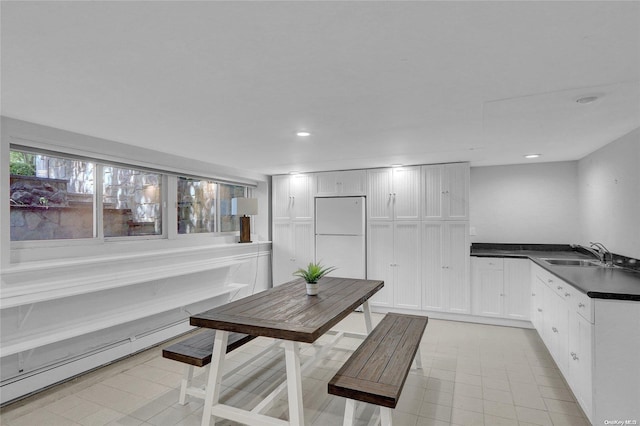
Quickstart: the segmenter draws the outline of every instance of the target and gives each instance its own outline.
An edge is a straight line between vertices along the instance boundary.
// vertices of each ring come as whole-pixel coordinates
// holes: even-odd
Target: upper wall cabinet
[[[401,168],[371,170],[367,171],[368,189],[368,219],[373,220],[420,220],[420,180],[421,172],[420,167],[399,167]]]
[[[316,196],[322,197],[327,196],[358,196],[366,194],[366,172],[363,170],[352,170],[350,171],[324,172],[315,174],[316,178]]]
[[[314,192],[314,176],[310,175],[301,174],[299,175],[285,175],[273,176],[272,180],[273,202],[272,206],[273,220],[299,219],[308,220],[313,219]]]
[[[470,171],[468,163],[451,163],[453,164],[432,165],[422,166],[423,200],[422,212],[424,220],[469,220],[469,173]]]

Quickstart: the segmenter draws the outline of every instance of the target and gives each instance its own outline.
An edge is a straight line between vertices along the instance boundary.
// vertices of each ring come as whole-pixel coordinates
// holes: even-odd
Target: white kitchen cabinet
[[[431,221],[422,223],[422,279],[423,309],[444,311],[455,313],[470,313],[469,251],[468,222],[453,222]]]
[[[273,273],[273,285],[276,286],[294,279],[293,272],[302,267],[306,267],[309,263],[314,261],[314,223],[311,221],[289,221],[274,221],[272,233]]]
[[[471,261],[472,267],[472,310],[473,314],[478,315],[498,317],[504,317],[505,292],[504,285],[504,260],[501,258],[488,258],[472,257]]]
[[[394,222],[383,221],[369,223],[368,244],[369,248],[368,269],[368,278],[384,280],[385,284],[382,290],[372,297],[372,305],[410,309],[420,309],[421,296],[420,259],[421,244],[419,228],[419,222]]]
[[[526,259],[502,258],[492,258],[472,257],[472,314],[479,315],[521,320],[530,319],[531,281],[531,276],[529,268],[530,261]]]
[[[372,222],[367,223],[367,278],[380,280],[384,281],[384,285],[371,299],[371,306],[392,307],[394,303],[393,280],[393,271],[391,265],[394,260],[394,233],[393,222],[387,221]]]
[[[303,220],[312,220],[314,209],[314,175],[300,174],[298,175],[285,175],[273,176],[272,181],[272,220],[278,220],[292,219]]]
[[[451,164],[429,165],[422,166],[422,215],[422,220],[469,220],[469,193],[470,169],[468,163],[453,163]]]
[[[530,260],[526,259],[504,258],[504,317],[507,318],[521,320],[530,320],[531,292],[530,267]]]
[[[447,295],[448,287],[445,281],[444,264],[444,243],[447,238],[444,234],[444,223],[436,221],[434,222],[422,222],[422,305],[424,310],[445,311],[447,307],[448,296]]]
[[[407,220],[411,221],[420,220],[420,175],[420,166],[414,167],[403,167],[387,169],[377,169],[367,171],[367,179],[368,187],[367,191],[368,215],[368,220]]]
[[[592,420],[593,410],[593,389],[592,382],[594,368],[593,357],[593,344],[594,325],[588,318],[592,318],[590,301],[586,302],[588,309],[584,309],[586,296],[571,285],[536,264],[531,264],[532,296],[532,322],[543,340],[546,346],[587,416]]]
[[[363,170],[350,170],[346,171],[324,172],[315,174],[316,180],[316,196],[320,197],[327,196],[355,196],[366,195],[366,172]]]
[[[531,295],[531,311],[530,315],[531,321],[533,325],[536,330],[542,330],[543,319],[544,309],[544,294],[545,284],[536,278],[534,278],[531,283],[532,290]]]
[[[592,398],[592,373],[593,369],[592,356],[593,330],[595,326],[579,314],[572,313],[569,318],[568,367],[568,374],[567,378],[569,382],[574,394],[586,413],[591,413],[593,409]]]

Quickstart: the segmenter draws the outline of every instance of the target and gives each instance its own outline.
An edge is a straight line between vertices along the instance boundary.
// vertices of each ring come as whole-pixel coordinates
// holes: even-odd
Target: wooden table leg
[[[304,426],[304,416],[302,394],[301,363],[300,362],[299,343],[294,341],[284,340],[285,351],[286,371],[287,380],[289,412],[289,421],[291,426]]]
[[[223,368],[228,340],[229,333],[225,331],[217,330],[215,336],[212,357],[206,389],[206,394],[204,402],[202,422],[201,423],[202,426],[210,426],[212,407],[219,402],[221,382],[223,377]]]

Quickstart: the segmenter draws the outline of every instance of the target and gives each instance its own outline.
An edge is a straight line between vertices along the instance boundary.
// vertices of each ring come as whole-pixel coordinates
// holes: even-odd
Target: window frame
[[[8,152],[15,151],[21,151],[55,157],[80,160],[94,163],[94,192],[93,197],[94,209],[93,213],[94,231],[94,237],[88,238],[53,239],[13,241],[9,239],[10,250],[17,249],[87,246],[97,246],[121,242],[125,243],[138,242],[149,240],[171,240],[201,238],[207,238],[237,234],[239,230],[220,232],[221,225],[220,202],[216,201],[216,220],[215,227],[216,231],[190,234],[178,234],[178,227],[176,211],[177,207],[177,182],[180,177],[210,181],[217,185],[224,184],[244,187],[244,196],[249,197],[253,188],[245,183],[194,174],[181,173],[160,168],[140,166],[136,161],[129,163],[104,159],[99,156],[92,156],[87,153],[75,152],[69,152],[56,146],[42,148],[39,144],[9,143]],[[105,166],[128,168],[156,173],[161,175],[161,198],[162,232],[158,235],[120,236],[104,237],[103,187],[103,175]],[[20,142],[29,142],[21,138]],[[215,195],[219,194],[218,187]],[[175,210],[168,207],[175,206]]]

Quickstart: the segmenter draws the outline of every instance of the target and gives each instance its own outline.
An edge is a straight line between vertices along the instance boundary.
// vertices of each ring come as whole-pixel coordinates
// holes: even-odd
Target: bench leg
[[[368,300],[362,304],[362,306],[364,315],[365,323],[367,334],[370,334],[373,329],[371,315],[371,313]]]
[[[356,401],[352,399],[347,398],[346,401],[345,410],[344,415],[343,426],[352,426],[354,425],[355,413],[355,409]]]
[[[188,365],[188,364],[184,366],[184,371],[180,389],[179,404],[185,406],[186,402],[187,389],[192,386],[191,385],[193,377],[194,369],[193,365]]]
[[[418,369],[422,369],[422,365],[420,353],[420,348],[418,347],[414,360],[416,364],[416,368]]]
[[[380,407],[381,422],[381,426],[392,426],[392,411],[390,408],[386,407]]]

